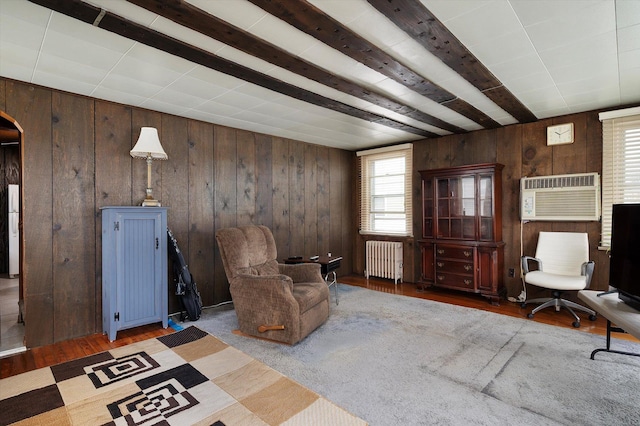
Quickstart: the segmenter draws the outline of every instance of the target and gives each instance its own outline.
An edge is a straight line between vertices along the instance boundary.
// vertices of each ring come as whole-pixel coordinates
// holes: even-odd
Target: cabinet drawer
[[[451,272],[460,274],[464,274],[473,275],[474,269],[474,265],[472,261],[468,262],[447,259],[445,258],[436,258],[436,270],[439,272]]]
[[[451,246],[443,245],[436,245],[436,258],[443,258],[460,259],[467,260],[473,262],[474,260],[474,248],[472,247]]]
[[[436,280],[435,281],[436,285],[446,286],[467,289],[474,290],[474,283],[473,276],[460,275],[446,272],[436,272]]]

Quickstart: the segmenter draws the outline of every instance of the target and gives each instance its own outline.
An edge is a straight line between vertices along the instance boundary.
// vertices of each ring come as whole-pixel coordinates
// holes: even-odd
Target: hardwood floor
[[[105,334],[96,334],[41,347],[30,349],[22,353],[0,359],[0,379],[36,369],[75,359],[150,338],[172,333],[173,329],[163,329],[159,323],[118,332],[117,341],[109,342]],[[440,289],[421,290],[413,283],[401,283],[394,285],[393,281],[374,278],[367,279],[353,275],[339,278],[339,283],[362,287],[383,292],[426,299],[468,307],[516,317],[525,318],[531,307],[521,308],[520,304],[504,301],[498,306],[491,305],[488,300],[479,295]],[[532,321],[568,328],[578,332],[587,332],[606,336],[606,320],[600,316],[596,321],[589,321],[586,316],[579,314],[582,319],[582,325],[578,330],[571,326],[573,319],[567,311],[556,312],[552,309],[546,309],[538,313]],[[638,342],[638,340],[627,334],[616,333],[614,337]]]

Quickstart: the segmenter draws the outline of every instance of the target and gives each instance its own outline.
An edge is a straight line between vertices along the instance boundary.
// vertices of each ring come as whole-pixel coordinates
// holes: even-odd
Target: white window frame
[[[402,236],[413,237],[412,202],[412,155],[413,145],[409,143],[400,145],[357,152],[357,156],[360,157],[361,167],[361,202],[360,233],[364,234],[381,235]],[[393,211],[389,210],[376,212],[372,210],[372,201],[373,197],[372,184],[372,165],[377,161],[382,160],[386,160],[400,157],[404,158],[404,184],[403,193],[395,194],[404,196],[404,211]],[[373,218],[377,214],[392,214],[403,215],[405,224],[403,231],[396,231],[385,229],[374,229],[374,224],[378,222]]]
[[[599,118],[602,123],[603,135],[603,162],[602,185],[602,208],[601,239],[600,248],[605,249],[610,248],[612,219],[612,204],[640,203],[640,106],[621,110],[604,112],[599,114]]]

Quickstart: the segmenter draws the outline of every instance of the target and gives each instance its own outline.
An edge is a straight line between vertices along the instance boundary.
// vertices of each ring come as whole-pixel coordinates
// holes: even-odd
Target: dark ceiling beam
[[[185,43],[101,9],[79,0],[30,0],[31,2],[42,6],[92,25],[97,22],[98,27],[127,38],[209,68],[291,97],[325,108],[339,112],[371,122],[425,137],[438,137],[439,135],[383,116],[359,109],[303,89],[217,56],[211,53]],[[103,13],[102,19],[96,19]]]
[[[126,0],[172,21],[254,56],[285,69],[332,88],[372,103],[386,109],[411,118],[418,121],[455,133],[465,133],[466,130],[425,113],[413,107],[406,105],[331,73],[276,46],[220,19],[190,4],[180,0]]]
[[[536,121],[537,117],[512,94],[424,5],[418,0],[366,0],[374,7],[419,43],[427,50],[443,61],[448,66],[463,77],[504,110],[521,122],[529,122]]]
[[[304,0],[248,0],[252,3],[289,24],[319,40],[342,53],[420,94],[438,103],[453,110],[486,128],[496,128],[502,126],[483,112],[410,69],[370,42],[352,31],[313,5]]]

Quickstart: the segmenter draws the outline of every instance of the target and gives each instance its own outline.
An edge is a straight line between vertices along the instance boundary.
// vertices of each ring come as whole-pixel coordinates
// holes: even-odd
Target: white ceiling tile
[[[565,106],[557,106],[559,107],[547,108],[548,109],[531,108],[531,109],[539,119],[554,117],[565,115],[574,112],[579,112],[577,111],[571,111],[571,109]]]
[[[62,74],[59,72],[50,72],[45,69],[40,69],[35,72],[30,82],[36,84],[82,95],[89,96],[95,87],[95,85],[84,81],[73,78],[70,74]]]
[[[103,88],[115,92],[129,93],[146,99],[152,96],[156,93],[162,90],[162,86],[130,76],[125,73],[114,73],[112,72],[103,79],[99,87],[95,89]]]
[[[129,54],[125,55],[122,59],[111,71],[107,77],[108,80],[112,75],[119,76],[124,80],[139,81],[148,87],[157,86],[159,90],[163,87],[172,83],[191,69],[194,66],[186,61],[152,49],[145,46],[136,45]]]
[[[154,30],[158,31],[170,37],[183,42],[187,44],[212,53],[214,54],[218,54],[220,50],[227,46],[223,43],[210,37],[194,30],[187,28],[165,18],[157,15],[156,18],[148,27]]]
[[[621,29],[631,26],[640,24],[640,2],[636,0],[616,0],[615,4],[616,10],[616,19],[618,28]]]
[[[190,71],[187,75],[198,80],[228,89],[232,89],[248,83],[235,77],[201,66],[197,66]]]
[[[40,72],[50,75],[58,74],[67,79],[76,80],[81,83],[94,87],[99,84],[106,74],[106,70],[89,64],[70,60],[56,55],[59,51],[52,54],[43,52],[40,56],[38,63],[36,74]]]
[[[469,47],[481,42],[488,40],[496,39],[511,33],[515,33],[522,28],[513,10],[507,2],[503,1],[493,1],[462,15],[447,20],[446,25],[452,33]]]
[[[121,17],[126,17],[127,19],[144,26],[149,26],[158,16],[154,13],[150,12],[143,8],[137,6],[124,0],[82,0],[82,1],[114,14]]]
[[[575,17],[578,10],[590,8],[604,2],[601,0],[509,0],[509,2],[517,14],[519,19],[524,27],[529,26],[543,22],[555,20],[562,20]],[[607,3],[612,3],[612,0],[606,0]]]
[[[534,51],[533,47],[527,35],[524,30],[520,29],[512,33],[506,34],[500,37],[493,39],[477,43],[470,47],[470,51],[479,59],[482,64],[488,67],[492,65],[502,63],[508,60],[512,61],[518,58],[532,54]]]
[[[577,63],[571,63],[564,67],[552,69],[550,73],[558,86],[578,80],[585,80],[596,77],[604,79],[617,79],[618,71],[616,56],[613,54],[606,58],[600,58],[600,61],[594,59]]]
[[[616,48],[616,35],[614,31],[592,37],[581,39],[576,42],[540,52],[540,57],[546,65],[548,69],[552,70],[566,67],[572,64],[582,64],[589,66],[607,61],[611,61],[615,64]]]
[[[172,83],[168,88],[174,91],[181,92],[187,95],[206,100],[212,99],[224,93],[230,89],[216,84],[210,81],[206,81],[198,78],[194,78],[193,73],[188,73],[190,74],[184,75]]]
[[[93,67],[107,71],[116,64],[121,57],[137,43],[132,41],[63,15],[54,12],[42,47],[43,51],[72,62],[82,62],[89,63]]]
[[[118,90],[102,85],[95,88],[91,94],[91,96],[101,99],[116,102],[123,103],[127,105],[131,105],[136,106],[141,105],[147,98],[125,90]]]
[[[555,87],[555,83],[547,71],[546,70],[541,72],[524,76],[520,78],[503,79],[504,84],[510,91],[516,95],[520,93],[529,91],[533,88],[542,88]]]
[[[28,49],[22,46],[14,44],[0,37],[0,50],[2,53],[0,57],[0,75],[5,76],[10,78],[21,79],[29,81],[36,65],[38,57],[38,50]]]
[[[18,3],[14,1],[5,1],[0,3],[0,45],[9,44],[31,50],[38,50],[42,43],[51,13],[45,9],[31,4],[26,9],[30,12],[25,14],[24,10],[15,7]]]
[[[251,26],[248,30],[257,37],[264,40],[273,45],[277,46],[282,50],[292,53],[294,55],[298,55],[317,43],[316,39],[309,35],[288,25],[288,24],[272,15],[266,14],[257,22]]]
[[[518,97],[532,110],[566,107],[565,101],[556,87],[552,87],[541,89],[534,88],[527,92],[520,93]]]
[[[379,47],[390,46],[400,43],[409,38],[407,34],[401,30],[387,18],[382,14],[368,5],[365,0],[355,0],[365,12],[353,19],[350,15],[343,23],[353,32],[368,40],[373,44]]]
[[[497,64],[492,65],[490,68],[491,72],[500,80],[507,84],[511,80],[524,78],[530,75],[535,75],[541,73],[548,73],[547,69],[537,53],[533,53],[528,55],[520,57]]]
[[[569,14],[564,13],[554,14],[554,19],[541,22],[525,27],[533,44],[539,52],[578,42],[580,39],[589,38],[615,30],[615,11],[614,4],[609,1],[589,2],[585,2],[589,7],[580,8],[583,4],[577,0],[571,2],[578,9]]]
[[[206,102],[210,99],[199,96],[195,96],[182,91],[174,84],[173,84],[155,94],[151,99],[161,102],[172,103],[179,107],[183,107],[187,109],[193,108]]]
[[[246,1],[236,0],[186,0],[191,4],[219,18],[232,24],[237,27],[247,30],[266,15],[266,12],[258,7]]]
[[[633,26],[629,26],[618,31],[617,35],[618,45],[618,52],[625,52],[640,49],[640,24],[638,24]],[[638,19],[640,20],[640,16]]]
[[[238,107],[212,100],[204,103],[200,105],[194,107],[193,109],[205,113],[223,116],[227,115],[230,116],[234,115],[240,112],[243,108]]]
[[[620,71],[634,69],[640,67],[640,49],[635,49],[637,50],[621,52],[619,55],[619,65]]]
[[[362,0],[352,0],[348,1],[342,0],[307,0],[307,1],[326,13],[336,20],[346,24],[356,19],[362,15],[371,12],[362,2]]]
[[[237,90],[226,92],[219,96],[214,99],[217,103],[220,103],[234,107],[241,110],[246,110],[265,102],[265,100],[260,98],[242,93]]]
[[[486,7],[487,5],[496,0],[420,0],[426,8],[438,18],[441,22],[445,23],[449,20],[465,14],[470,14],[475,13],[476,10]]]
[[[188,108],[183,106],[178,105],[169,100],[170,101],[165,101],[153,98],[149,98],[139,105],[144,108],[167,113],[180,116],[188,110]]]
[[[604,105],[613,105],[620,102],[620,96],[617,84],[614,88],[608,87],[598,87],[593,90],[581,93],[578,93],[570,95],[562,94],[568,105],[583,105],[589,103]]]

